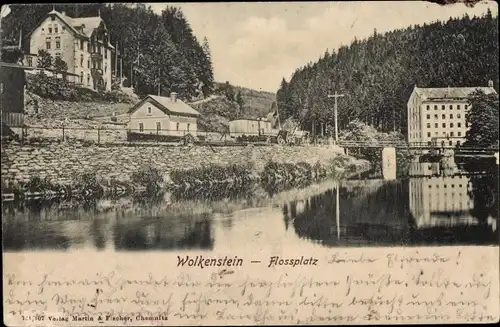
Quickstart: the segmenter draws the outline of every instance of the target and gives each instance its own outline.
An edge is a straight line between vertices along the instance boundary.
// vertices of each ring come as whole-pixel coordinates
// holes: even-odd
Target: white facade
[[[71,76],[70,80],[87,87],[95,89],[97,83],[92,74],[93,69],[95,74],[101,74],[105,90],[111,90],[112,80],[112,68],[111,59],[114,48],[109,44],[106,27],[101,17],[73,18],[68,16],[63,13],[52,11],[47,16],[29,35],[29,50],[30,54],[26,56],[25,61],[27,66],[35,67],[37,64],[37,55],[39,50],[42,49],[50,53],[54,59],[59,56],[68,64],[68,72],[78,76]]]
[[[229,122],[229,130],[231,135],[236,137],[244,135],[261,135],[272,134],[271,122],[264,120],[238,119],[240,120],[234,120]]]
[[[467,112],[471,109],[467,102],[469,94],[478,89],[482,89],[487,94],[495,92],[491,84],[489,87],[467,88],[421,88],[415,87],[407,103],[407,137],[409,143],[419,143],[434,144],[452,146],[463,144],[469,127],[466,121]]]
[[[148,97],[140,103],[134,107],[130,114],[129,131],[137,133],[182,136],[189,134],[196,136],[198,131],[197,126],[197,115],[191,114],[185,114],[181,112],[176,112],[160,104]],[[180,100],[175,100],[180,102]]]

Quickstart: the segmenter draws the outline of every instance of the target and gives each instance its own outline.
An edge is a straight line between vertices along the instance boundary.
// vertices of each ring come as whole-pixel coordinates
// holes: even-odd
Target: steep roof
[[[78,18],[71,18],[73,26],[75,27],[84,25],[83,28],[83,33],[86,37],[90,37],[91,36],[93,31],[99,27],[102,21],[101,17],[82,17]]]
[[[415,90],[418,95],[423,98],[432,99],[436,99],[459,98],[457,99],[467,98],[470,94],[476,90],[482,90],[486,94],[490,94],[497,93],[493,87],[456,87],[434,88],[417,88],[416,86]]]
[[[82,37],[86,39],[90,38],[94,29],[98,28],[103,21],[100,16],[92,17],[87,17],[73,18],[54,10],[50,11],[47,16],[54,15],[66,25],[76,35]],[[46,18],[45,16],[35,27],[31,32],[26,35],[27,38]],[[108,43],[108,47],[115,49],[112,45]],[[83,24],[83,29],[79,29]]]
[[[177,98],[175,102],[169,97],[165,97],[152,95],[148,95],[147,97],[132,107],[129,111],[129,113],[132,113],[140,107],[144,103],[148,101],[152,101],[159,109],[166,113],[171,112],[169,113],[174,113],[183,115],[194,116],[199,116],[200,113],[181,100]]]

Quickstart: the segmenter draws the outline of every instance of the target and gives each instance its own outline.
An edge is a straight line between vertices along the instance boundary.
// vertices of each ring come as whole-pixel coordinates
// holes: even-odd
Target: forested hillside
[[[493,80],[495,87],[498,91],[499,79],[498,48],[498,16],[493,18],[490,11],[485,16],[472,18],[465,16],[459,19],[450,19],[446,23],[438,22],[393,31],[382,35],[374,31],[373,35],[365,40],[355,40],[351,45],[342,47],[331,53],[326,52],[316,63],[310,63],[296,71],[288,83],[284,78],[277,94],[278,107],[282,118],[292,117],[300,121],[303,127],[310,130],[313,122],[333,125],[333,99],[326,96],[336,91],[346,95],[339,99],[339,128],[346,127],[351,120],[358,119],[374,126],[381,131],[398,130],[406,134],[406,103],[414,85],[422,87],[473,86],[488,86],[488,80]]]
[[[157,94],[159,79],[162,91],[166,93],[176,91],[184,98],[189,99],[210,94],[213,86],[213,72],[208,41],[197,39],[181,10],[174,7],[167,7],[159,16],[143,4],[136,5],[132,4],[44,4],[42,5],[10,5],[12,12],[2,22],[4,34],[5,45],[16,44],[20,33],[25,36],[53,9],[65,13],[71,17],[84,17],[101,15],[109,30],[111,44],[117,48],[123,56],[123,71],[125,76],[132,79],[136,94]]]

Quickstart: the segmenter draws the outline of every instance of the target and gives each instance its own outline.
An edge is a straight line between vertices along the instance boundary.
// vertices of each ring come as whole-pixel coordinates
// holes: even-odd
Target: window
[[[452,123],[450,123],[450,128],[453,128],[454,126],[454,124]]]
[[[80,67],[84,68],[83,67],[84,63],[84,58],[82,54],[80,57]]]
[[[442,105],[442,110],[445,110],[445,105]]]
[[[91,47],[90,42],[87,42],[87,52],[90,53],[91,51]]]
[[[107,70],[107,63],[104,68],[104,71],[106,74]]]
[[[32,57],[28,57],[27,60],[29,68],[30,67],[34,66],[33,65],[33,58]]]
[[[139,131],[142,132],[144,131],[144,127],[143,123],[139,123]]]
[[[50,38],[46,38],[46,49],[49,50],[51,49],[51,40]]]
[[[464,106],[465,111],[466,110],[468,109],[468,105],[466,103]]]
[[[189,133],[190,128],[190,124],[187,124],[187,130]]]
[[[431,133],[429,131],[427,134],[427,137],[431,137]]]
[[[430,110],[430,106],[428,104],[426,107],[427,110]]]
[[[461,127],[461,123],[459,123],[461,122],[457,123],[457,126],[460,128]]]
[[[55,17],[53,15],[51,18],[51,21],[55,21]]]
[[[450,114],[450,119],[453,119],[453,114]]]
[[[434,126],[436,128],[438,128],[438,123],[435,123]]]
[[[454,132],[450,132],[450,136],[453,137],[454,136]]]
[[[442,119],[445,119],[446,117],[444,113],[442,116]]]
[[[437,110],[438,109],[437,105],[434,105],[434,110]]]
[[[54,30],[55,28],[55,33],[58,34],[58,25],[55,25]]]
[[[156,127],[157,131],[160,131],[161,129],[161,123],[160,122],[156,122]]]
[[[452,110],[453,110],[453,105],[449,105],[449,109]]]
[[[65,26],[62,26],[62,31],[63,35],[66,29]]]
[[[461,115],[459,114],[457,114],[457,118],[461,119],[459,118],[461,118]]]
[[[52,34],[52,27],[48,27],[48,30],[49,34]]]
[[[152,110],[151,107],[148,107],[147,110],[147,114],[150,115],[152,114]]]
[[[461,132],[458,132],[458,136],[460,137],[461,136]]]
[[[88,74],[87,77],[87,85],[90,86],[90,74]]]
[[[108,55],[107,56],[108,50],[106,49],[104,49],[104,58],[107,59]]]
[[[82,71],[80,74],[80,83],[83,84],[84,77],[84,73]]]
[[[428,114],[426,115],[427,119],[430,119],[430,114]]]
[[[83,52],[84,48],[84,40],[80,40],[80,50],[82,50]]]
[[[431,126],[431,124],[429,123],[427,123],[427,128],[430,128]]]
[[[87,68],[90,68],[90,60],[88,60],[87,63]]]
[[[449,141],[449,145],[452,146],[453,144],[452,145],[453,141]]]
[[[179,131],[180,124],[178,123],[176,123],[176,130]]]
[[[61,42],[59,37],[56,37],[56,49],[60,49],[61,47]]]

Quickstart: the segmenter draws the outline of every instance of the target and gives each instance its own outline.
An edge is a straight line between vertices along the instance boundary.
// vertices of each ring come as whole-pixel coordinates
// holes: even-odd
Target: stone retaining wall
[[[3,181],[22,181],[27,182],[32,176],[38,176],[42,178],[49,177],[53,182],[64,183],[70,182],[75,177],[84,173],[95,172],[99,178],[116,178],[120,180],[128,180],[131,174],[138,171],[141,166],[150,165],[156,167],[166,174],[175,169],[187,169],[212,164],[223,165],[252,163],[258,171],[262,170],[267,161],[296,163],[302,161],[314,164],[319,161],[324,164],[338,153],[343,151],[339,148],[312,146],[244,146],[212,147],[205,146],[179,147],[155,145],[104,145],[88,144],[76,141],[59,142],[49,141],[43,141],[38,143],[22,144],[15,142],[2,143],[1,175]]]

